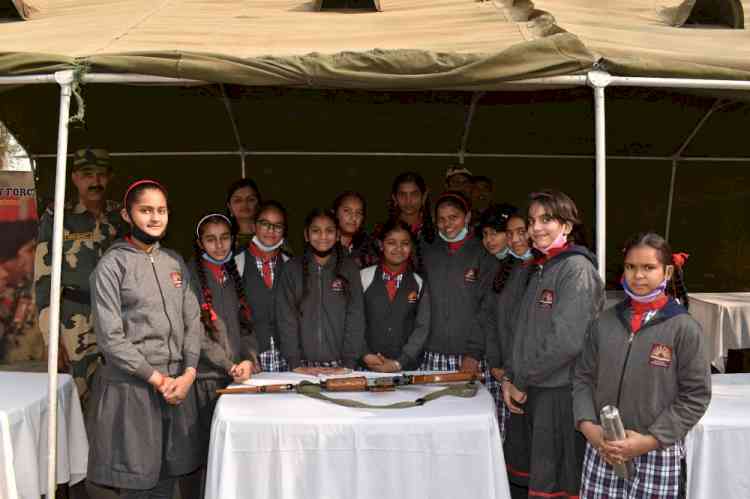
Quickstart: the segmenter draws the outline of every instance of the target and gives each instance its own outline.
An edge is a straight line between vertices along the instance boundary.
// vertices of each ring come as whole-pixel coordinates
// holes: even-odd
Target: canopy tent
[[[15,9],[19,19],[0,24],[0,86],[0,115],[36,160],[41,183],[55,187],[52,297],[59,296],[62,226],[69,104],[74,85],[83,82],[88,130],[72,132],[71,147],[92,143],[108,146],[124,167],[123,181],[162,165],[157,174],[185,181],[184,167],[198,167],[212,174],[199,184],[209,189],[227,181],[216,173],[226,164],[235,172],[272,175],[292,162],[308,167],[301,184],[349,172],[353,160],[368,167],[444,166],[449,162],[467,162],[480,171],[513,161],[503,172],[533,168],[533,185],[515,181],[513,188],[525,193],[543,177],[582,198],[595,185],[596,198],[583,203],[584,213],[594,213],[601,273],[605,270],[605,230],[606,168],[604,97],[606,89],[611,124],[607,138],[610,164],[628,161],[628,169],[610,171],[618,185],[630,187],[612,192],[615,203],[630,204],[651,192],[659,202],[637,213],[656,223],[671,213],[671,201],[677,161],[689,164],[748,164],[750,152],[733,134],[747,118],[747,106],[721,100],[746,101],[750,84],[750,46],[745,30],[686,28],[695,10],[732,3],[733,26],[741,26],[750,11],[749,0],[624,0],[616,2],[557,0],[475,2],[471,0],[380,0],[380,11],[315,11],[316,2],[215,0],[4,0],[0,13]],[[54,297],[50,318],[50,390],[54,390],[58,309]],[[57,87],[31,84],[57,82],[61,89],[58,127],[46,119],[58,99]],[[629,223],[629,211],[608,214],[615,231]],[[193,191],[171,199],[176,205],[195,206]],[[54,437],[55,397],[50,395],[50,431]],[[168,85],[173,88],[123,87],[122,83]],[[692,91],[643,90],[631,87],[684,88]],[[596,160],[596,175],[585,166]],[[50,176],[55,156],[55,180]],[[728,178],[717,191],[736,179]]]

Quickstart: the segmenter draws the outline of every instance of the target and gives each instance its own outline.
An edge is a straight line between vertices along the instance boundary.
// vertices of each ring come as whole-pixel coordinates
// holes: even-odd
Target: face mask
[[[509,253],[516,258],[526,261],[527,261],[534,257],[532,251],[529,247],[523,255],[518,255],[511,249],[509,249]]]
[[[508,246],[507,245],[504,249],[494,255],[499,260],[503,260],[508,254],[510,250]]]
[[[133,238],[146,245],[151,246],[163,238],[164,232],[158,236],[152,236],[148,234],[142,230],[136,225],[132,223],[130,232]]]
[[[553,249],[562,248],[567,242],[567,236],[562,230],[557,237],[548,247],[545,248],[539,247],[535,242],[533,247],[540,251],[546,255]]]
[[[226,256],[222,259],[218,260],[212,257],[206,252],[204,251],[202,255],[202,258],[207,261],[214,264],[218,265],[222,265],[228,262],[233,256],[233,255],[232,251],[229,251]]]
[[[628,285],[624,277],[620,280],[624,291],[628,297],[632,300],[636,302],[643,303],[649,303],[654,301],[662,295],[666,289],[667,285],[667,279],[663,280],[661,284],[655,289],[651,292],[645,295],[636,295]]]
[[[464,226],[458,234],[453,238],[449,238],[440,231],[438,231],[440,238],[449,243],[453,243],[461,241],[465,239],[468,233],[468,227]]]
[[[274,251],[281,247],[284,243],[283,237],[277,244],[270,246],[266,246],[260,241],[257,236],[252,237],[252,241],[262,252],[269,253]]]
[[[320,251],[315,248],[311,245],[310,244],[310,249],[312,253],[316,256],[320,258],[324,258],[327,257],[332,254],[335,249],[335,245],[325,251]]]

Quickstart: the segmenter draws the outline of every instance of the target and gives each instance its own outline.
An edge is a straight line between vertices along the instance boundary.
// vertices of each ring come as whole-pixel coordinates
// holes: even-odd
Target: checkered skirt
[[[277,349],[273,338],[270,338],[270,348],[258,355],[262,371],[267,372],[284,372],[289,371],[288,363],[281,355],[280,351]]]
[[[479,370],[484,373],[485,385],[492,395],[495,401],[497,409],[497,416],[501,438],[504,442],[506,430],[510,417],[510,412],[505,406],[502,396],[500,383],[493,378],[485,361],[483,359],[479,365]],[[454,354],[448,354],[426,351],[423,355],[423,359],[419,370],[432,371],[459,371],[461,366],[462,355]]]
[[[685,485],[682,481],[685,452],[684,442],[680,441],[670,447],[655,450],[634,458],[635,476],[632,480],[625,480],[618,477],[611,466],[604,461],[598,452],[588,442],[586,446],[581,483],[580,499],[679,499],[685,496],[680,494]]]

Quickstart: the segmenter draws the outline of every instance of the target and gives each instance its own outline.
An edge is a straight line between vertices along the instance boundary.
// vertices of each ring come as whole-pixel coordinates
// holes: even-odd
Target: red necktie
[[[398,289],[398,278],[406,269],[406,263],[404,263],[394,272],[392,272],[383,265],[382,268],[383,274],[383,278],[385,281],[386,288],[390,302],[393,302],[397,293]]]
[[[464,245],[466,240],[469,236],[467,235],[465,238],[459,241],[455,242],[448,242],[448,251],[449,255],[453,255],[454,254]]]
[[[255,244],[251,243],[249,246],[250,251],[256,258],[260,258],[262,262],[262,275],[265,286],[269,289],[273,287],[273,275],[271,266],[271,262],[276,252],[270,253],[262,252]]]
[[[631,307],[632,311],[631,320],[631,329],[634,334],[638,332],[642,327],[645,316],[651,311],[659,310],[667,303],[668,299],[666,295],[663,296],[649,303],[644,303],[636,302],[631,300]]]
[[[218,283],[223,285],[224,279],[224,274],[223,265],[210,262],[204,260],[203,265],[211,271],[215,279]]]

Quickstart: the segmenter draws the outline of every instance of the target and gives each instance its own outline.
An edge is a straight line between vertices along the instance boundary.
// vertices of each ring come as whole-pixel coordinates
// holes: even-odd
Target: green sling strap
[[[322,388],[320,384],[314,383],[307,381],[301,381],[296,387],[297,392],[309,397],[333,403],[341,406],[355,408],[386,409],[401,409],[421,406],[428,402],[444,396],[452,396],[466,398],[474,397],[477,393],[478,389],[478,384],[474,382],[452,385],[430,393],[422,397],[412,401],[405,401],[382,405],[370,404],[354,400],[330,397],[322,393]]]

